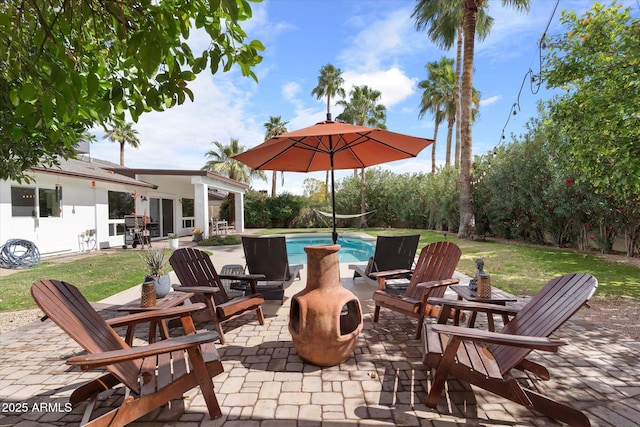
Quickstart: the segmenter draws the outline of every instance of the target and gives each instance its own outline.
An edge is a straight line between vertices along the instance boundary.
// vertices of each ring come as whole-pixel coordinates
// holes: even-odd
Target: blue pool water
[[[342,246],[338,254],[340,263],[366,262],[374,254],[375,246],[375,240],[369,240],[353,236],[339,236],[337,243]],[[315,235],[313,236],[286,236],[286,242],[288,258],[290,264],[307,264],[307,256],[303,249],[305,246],[324,245],[332,244],[331,235]]]

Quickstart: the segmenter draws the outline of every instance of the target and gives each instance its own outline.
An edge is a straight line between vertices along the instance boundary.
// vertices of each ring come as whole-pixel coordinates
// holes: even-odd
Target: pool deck
[[[330,368],[320,368],[302,362],[297,356],[288,331],[289,304],[293,295],[305,287],[306,267],[302,272],[302,278],[286,290],[284,306],[275,301],[264,302],[265,325],[261,327],[251,315],[224,324],[227,345],[218,345],[225,372],[213,379],[223,414],[221,419],[210,421],[199,388],[192,389],[184,397],[149,414],[132,424],[136,426],[324,426],[393,425],[448,427],[459,426],[543,426],[560,424],[482,390],[452,379],[437,409],[431,409],[424,404],[429,376],[421,362],[420,341],[412,339],[416,321],[383,309],[379,323],[372,323],[372,287],[359,279],[354,282],[346,264],[341,264],[341,283],[360,299],[364,313],[364,328],[359,337],[354,354],[346,363]],[[557,353],[536,353],[531,357],[549,368],[553,378],[546,382],[546,394],[584,411],[594,426],[637,426],[640,422],[640,343],[582,320],[579,313],[554,335],[571,341]],[[85,403],[66,413],[64,406],[72,390],[84,381],[98,376],[100,372],[86,371],[65,365],[64,359],[82,350],[51,321],[34,323],[0,335],[2,350],[0,357],[0,426],[47,426],[78,425]],[[133,288],[95,304],[105,317],[116,316],[114,307],[140,297],[139,287]],[[212,247],[214,265],[219,270],[224,264],[242,264],[242,247]],[[123,395],[122,388],[102,396],[94,413],[120,404]],[[26,410],[11,414],[7,409],[16,405]],[[40,403],[49,403],[49,410],[41,409]],[[137,336],[144,337],[146,332],[140,329]],[[469,277],[460,276],[464,284]]]

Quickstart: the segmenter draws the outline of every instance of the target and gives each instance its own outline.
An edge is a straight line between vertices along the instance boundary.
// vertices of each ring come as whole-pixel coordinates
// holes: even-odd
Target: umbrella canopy
[[[232,157],[256,170],[269,170],[299,172],[331,170],[332,183],[333,241],[337,240],[335,213],[335,199],[333,171],[337,169],[357,169],[392,161],[414,157],[427,146],[433,143],[432,139],[411,136],[376,128],[372,128],[331,121],[324,121],[313,126],[275,136],[255,147]]]

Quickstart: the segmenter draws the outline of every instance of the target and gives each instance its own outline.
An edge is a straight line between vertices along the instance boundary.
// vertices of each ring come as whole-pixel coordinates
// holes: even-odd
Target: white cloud
[[[175,168],[198,169],[203,166],[206,160],[204,155],[211,147],[211,142],[215,140],[226,143],[232,138],[239,138],[241,145],[252,146],[263,140],[261,125],[252,117],[245,114],[246,104],[251,98],[252,91],[241,89],[245,82],[241,81],[240,86],[231,83],[231,77],[202,75],[189,84],[196,95],[193,103],[189,102],[160,113],[153,112],[142,115],[138,123],[134,124],[140,143],[140,148],[134,149],[125,145],[125,165],[129,167],[158,168]],[[98,142],[92,145],[92,156],[115,162],[119,162],[119,149],[117,144],[101,139],[103,134],[101,130],[96,130]]]
[[[485,99],[481,99],[480,104],[481,107],[490,105],[495,103],[499,101],[502,97],[501,95],[496,95],[498,96],[493,96]]]
[[[377,70],[385,64],[393,64],[400,58],[408,54],[413,55],[417,52],[427,48],[426,38],[414,30],[413,23],[410,17],[413,8],[398,8],[389,13],[387,9],[378,12],[384,16],[372,16],[368,15],[353,17],[348,24],[360,23],[361,31],[355,35],[341,52],[338,57],[341,63],[345,64],[347,69],[362,73]]]
[[[282,88],[282,92],[285,99],[289,100],[294,101],[300,93],[301,89],[300,85],[296,82],[289,82],[285,84],[284,84]]]
[[[387,70],[379,70],[371,72],[360,73],[352,71],[347,71],[343,73],[345,84],[345,91],[347,95],[352,87],[366,85],[381,92],[381,98],[380,103],[389,109],[394,105],[403,101],[414,93],[418,79],[409,77],[397,67],[393,67]]]

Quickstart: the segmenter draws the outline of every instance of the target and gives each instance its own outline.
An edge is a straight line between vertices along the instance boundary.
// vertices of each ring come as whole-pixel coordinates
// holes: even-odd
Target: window
[[[12,212],[12,216],[19,217],[36,217],[36,199],[35,195],[36,191],[35,188],[15,187],[11,187]]]
[[[187,199],[183,198],[182,201],[182,217],[194,217],[194,199]]]
[[[109,219],[123,219],[125,215],[132,215],[135,211],[135,201],[132,193],[109,191],[108,193],[108,197]]]
[[[61,211],[62,187],[58,186],[54,189],[45,189],[41,188],[38,190],[39,212],[39,217],[60,217]]]
[[[182,223],[182,228],[192,228],[195,226],[194,211],[194,199],[181,198],[182,208],[182,216],[183,218]]]

